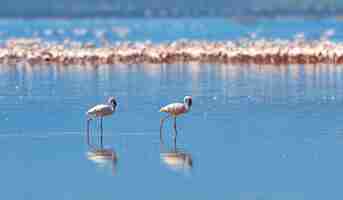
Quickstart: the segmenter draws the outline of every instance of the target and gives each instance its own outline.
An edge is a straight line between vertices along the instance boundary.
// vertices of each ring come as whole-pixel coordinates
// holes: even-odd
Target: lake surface
[[[295,35],[303,34],[307,40],[317,40],[326,33],[330,34],[333,41],[343,41],[343,24],[341,20],[331,19],[315,19],[311,20],[293,19],[287,19],[243,21],[233,20],[222,18],[190,18],[182,19],[174,18],[152,19],[115,19],[117,18],[101,19],[91,18],[89,19],[38,19],[34,20],[20,19],[0,19],[0,41],[15,37],[38,37],[45,40],[62,42],[67,39],[75,41],[83,41],[92,42],[99,44],[105,39],[110,42],[125,41],[138,41],[167,42],[184,39],[191,40],[208,40],[212,41],[231,40],[238,40],[244,38],[286,39],[293,39]]]
[[[343,66],[317,65],[265,66],[211,65],[132,65],[59,67],[55,66],[28,66],[23,64],[15,66],[1,66],[0,71],[0,171],[1,199],[48,199],[52,200],[71,199],[209,199],[342,199],[343,165]],[[96,104],[105,102],[109,95],[117,97],[118,109],[114,115],[104,120],[104,148],[112,151],[115,159],[107,161],[91,158],[85,139],[85,111]],[[165,123],[163,134],[165,143],[161,146],[159,128],[160,118],[165,115],[157,112],[160,107],[171,102],[181,101],[185,95],[193,95],[193,106],[191,112],[179,118],[176,151],[173,146],[171,120]],[[92,141],[95,145],[97,139],[94,125]],[[183,160],[174,157],[180,154]]]
[[[0,66],[0,182],[2,199],[45,199],[58,200],[81,199],[85,200],[102,199],[242,199],[247,200],[342,199],[343,167],[343,75],[343,66],[320,65],[258,66],[195,64],[181,65],[125,65],[103,66],[28,66],[23,64],[14,66]],[[343,41],[342,22],[335,20],[260,20],[246,23],[221,19],[119,19],[0,20],[0,35],[2,40],[14,37],[37,37],[50,41],[62,41],[66,39],[100,44],[103,37],[111,42],[124,41],[142,41],[163,42],[181,39],[208,40],[233,40],[253,36],[270,39],[290,39],[301,32],[309,39],[319,39],[324,32],[334,33],[331,38],[335,41]],[[94,122],[91,129],[93,150],[85,142],[85,113],[90,107],[103,102],[111,95],[117,97],[118,109],[114,115],[104,120],[104,149],[99,148],[99,138]],[[164,144],[160,142],[159,122],[164,115],[158,112],[160,107],[172,102],[182,101],[185,95],[193,95],[193,106],[191,112],[178,119],[178,135],[175,149],[172,138],[172,120],[165,123],[163,134]]]

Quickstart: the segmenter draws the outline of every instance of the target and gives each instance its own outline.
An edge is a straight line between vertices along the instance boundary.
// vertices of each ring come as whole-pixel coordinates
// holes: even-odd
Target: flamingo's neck
[[[110,108],[112,112],[112,114],[115,110],[115,105],[111,104],[108,104],[108,105]]]
[[[187,113],[190,109],[190,106],[185,102],[184,105]]]

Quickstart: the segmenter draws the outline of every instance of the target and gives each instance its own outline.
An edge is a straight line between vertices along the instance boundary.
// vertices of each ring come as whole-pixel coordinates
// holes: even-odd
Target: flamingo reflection
[[[183,171],[185,172],[191,170],[193,166],[193,162],[191,154],[184,151],[178,149],[176,143],[176,139],[173,139],[173,141],[172,148],[168,150],[161,137],[160,142],[160,155],[162,163],[164,163],[168,168],[173,170],[176,171]]]
[[[105,168],[110,167],[112,170],[112,174],[114,175],[116,174],[117,156],[116,152],[111,149],[99,148],[98,149],[92,148],[87,152],[87,159],[95,163],[98,167],[103,168]]]

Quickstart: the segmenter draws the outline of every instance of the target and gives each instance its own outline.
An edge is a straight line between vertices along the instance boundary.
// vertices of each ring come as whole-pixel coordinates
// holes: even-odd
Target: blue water
[[[343,117],[343,70],[342,66],[320,65],[263,66],[195,64],[183,65],[125,65],[103,66],[30,66],[23,64],[12,66],[0,66],[0,195],[1,199],[74,199],[90,200],[95,199],[245,199],[271,199],[342,199],[343,161]],[[307,39],[319,39],[324,32],[334,30],[333,41],[343,41],[342,22],[334,20],[261,20],[247,24],[223,19],[205,19],[116,19],[0,20],[0,35],[2,40],[14,37],[37,37],[50,41],[62,41],[66,39],[99,43],[104,37],[111,42],[122,41],[172,41],[180,39],[213,40],[240,39],[255,33],[257,38],[278,39],[292,39],[295,34],[303,32]],[[105,102],[110,95],[117,97],[118,109],[114,116],[104,119],[104,149],[99,147],[99,136],[93,123],[91,141],[97,151],[90,149],[85,140],[85,112],[93,105]],[[157,112],[160,107],[171,102],[181,101],[185,95],[193,95],[193,106],[191,112],[178,119],[178,135],[175,149],[172,138],[172,121],[166,121],[163,132],[164,144],[160,142],[159,122],[163,114]],[[94,159],[91,153],[99,151],[111,152],[112,157]],[[167,156],[176,154],[185,160],[177,165],[173,161],[166,162]]]
[[[141,65],[81,66],[58,67],[54,66],[0,66],[0,173],[1,199],[48,199],[52,200],[69,199],[215,199],[293,199],[342,199],[343,165],[343,70],[342,66],[321,65],[277,66],[191,65]],[[118,112],[104,120],[104,148],[112,152],[116,160],[98,164],[87,156],[90,150],[85,142],[85,111],[95,104],[104,102],[110,94],[116,96],[118,103]],[[166,152],[174,152],[171,121],[166,122],[163,133],[165,144],[160,144],[159,120],[164,115],[157,112],[161,106],[171,102],[182,101],[184,95],[193,95],[193,106],[191,112],[178,119],[177,150],[192,159],[192,166],[183,165],[177,169],[163,161]],[[96,129],[92,127],[92,142],[97,143]]]
[[[173,41],[182,39],[219,41],[222,40],[236,40],[249,37],[254,34],[256,38],[275,39],[292,39],[296,34],[303,33],[308,40],[319,39],[326,31],[331,30],[335,34],[330,38],[335,41],[343,41],[343,30],[342,21],[334,19],[315,19],[311,20],[293,19],[265,20],[247,21],[236,21],[224,18],[176,19],[118,19],[114,18],[112,19],[40,19],[35,20],[15,19],[0,19],[0,35],[2,40],[14,37],[37,37],[51,41],[62,41],[66,39],[99,43],[102,37],[111,42],[122,41],[140,41],[163,42]]]

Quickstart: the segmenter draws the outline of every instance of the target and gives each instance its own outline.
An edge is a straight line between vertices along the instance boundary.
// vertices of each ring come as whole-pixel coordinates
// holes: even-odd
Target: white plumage
[[[105,116],[110,115],[115,111],[115,108],[111,105],[103,104],[99,104],[101,105],[97,105],[93,107],[87,111],[87,115],[91,117],[101,117]]]
[[[185,96],[184,99],[184,103],[172,103],[165,106],[160,109],[160,112],[164,112],[168,113],[173,116],[175,117],[182,114],[187,113],[190,109],[192,105],[192,97],[188,96]]]

